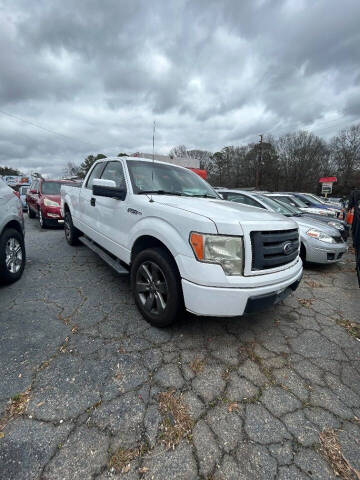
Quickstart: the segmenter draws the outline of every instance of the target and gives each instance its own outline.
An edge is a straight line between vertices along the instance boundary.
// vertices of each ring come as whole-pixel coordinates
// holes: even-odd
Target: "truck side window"
[[[104,162],[100,162],[94,167],[88,179],[86,184],[86,188],[91,189],[92,189],[92,185],[93,181],[95,178],[99,178],[101,177],[101,173],[104,166]]]
[[[112,161],[108,162],[105,168],[101,177],[101,179],[107,180],[111,180],[115,181],[116,185],[116,188],[124,190],[126,190],[126,184],[125,180],[123,167],[121,163],[122,162],[115,161]]]

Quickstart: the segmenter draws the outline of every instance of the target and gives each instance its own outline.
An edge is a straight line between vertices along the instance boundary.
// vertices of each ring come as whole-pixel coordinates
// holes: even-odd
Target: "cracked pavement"
[[[39,230],[38,221],[26,219],[26,239],[28,262],[22,279],[11,287],[0,287],[0,362],[2,370],[0,389],[1,434],[0,439],[0,478],[8,480],[31,479],[53,480],[100,479],[156,480],[181,479],[231,480],[248,479],[332,479],[336,477],[320,449],[319,434],[326,429],[335,430],[344,456],[353,467],[360,471],[360,342],[346,328],[347,322],[360,323],[360,297],[354,266],[354,257],[349,253],[339,265],[307,267],[300,288],[279,305],[263,313],[236,319],[207,319],[186,315],[176,326],[163,330],[150,327],[135,309],[127,278],[121,278],[84,246],[74,248],[67,246],[62,229]],[[190,418],[191,432],[179,440],[174,449],[167,449],[164,440],[166,422],[173,427],[177,420],[161,411],[158,393],[170,391],[181,403]],[[9,401],[31,388],[24,413],[9,415]],[[111,459],[120,453],[130,455],[120,469],[113,468]]]

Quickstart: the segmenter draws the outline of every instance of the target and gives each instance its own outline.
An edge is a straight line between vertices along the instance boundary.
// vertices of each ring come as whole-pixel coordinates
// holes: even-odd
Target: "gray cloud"
[[[30,2],[26,0],[1,0],[0,5],[0,109],[73,138],[59,137],[0,114],[0,162],[29,171],[34,168],[58,176],[68,159],[79,163],[89,153],[113,153],[151,150],[152,120],[158,121],[157,150],[165,154],[174,144],[185,144],[190,148],[218,149],[225,145],[257,140],[257,133],[277,135],[293,129],[306,127],[328,137],[336,133],[338,129],[359,120],[360,77],[359,32],[360,3],[356,0],[338,2],[302,0],[238,0],[159,1],[133,0],[82,1],[62,0]]]

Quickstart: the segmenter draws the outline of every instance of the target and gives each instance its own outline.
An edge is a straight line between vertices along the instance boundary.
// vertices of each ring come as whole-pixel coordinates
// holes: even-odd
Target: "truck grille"
[[[270,269],[282,266],[295,260],[298,255],[299,243],[299,234],[297,229],[290,229],[292,230],[278,231],[255,231],[251,232],[252,254],[252,270],[259,270]]]

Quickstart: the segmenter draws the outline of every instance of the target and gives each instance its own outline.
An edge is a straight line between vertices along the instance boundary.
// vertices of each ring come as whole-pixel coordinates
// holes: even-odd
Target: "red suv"
[[[28,214],[30,218],[34,218],[38,216],[41,229],[48,227],[46,226],[63,224],[64,220],[60,212],[60,192],[62,184],[74,184],[68,181],[38,179],[34,179],[31,184],[26,196]]]

